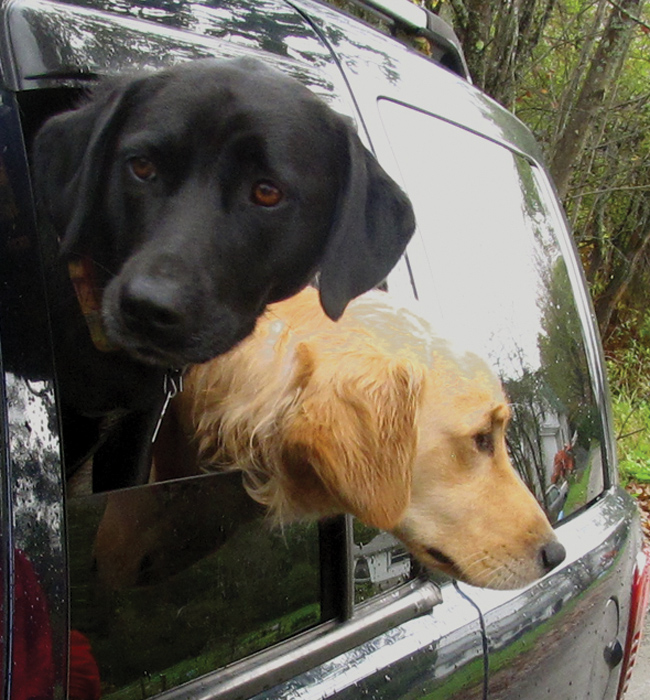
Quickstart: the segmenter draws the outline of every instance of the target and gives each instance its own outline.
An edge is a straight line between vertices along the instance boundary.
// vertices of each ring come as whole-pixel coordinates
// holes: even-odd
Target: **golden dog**
[[[183,437],[176,450],[160,450],[156,465],[160,479],[197,469],[241,469],[248,494],[268,508],[272,519],[278,523],[350,512],[365,523],[395,533],[421,562],[475,585],[504,589],[520,587],[543,575],[563,560],[565,554],[540,506],[515,472],[507,454],[505,433],[510,413],[501,385],[487,365],[475,355],[454,353],[448,342],[434,335],[427,323],[415,313],[392,303],[388,293],[371,292],[352,302],[341,320],[332,323],[319,308],[316,290],[308,289],[291,299],[271,306],[259,323],[254,334],[229,353],[188,371],[184,390],[173,403],[171,419],[178,422],[172,432]]]

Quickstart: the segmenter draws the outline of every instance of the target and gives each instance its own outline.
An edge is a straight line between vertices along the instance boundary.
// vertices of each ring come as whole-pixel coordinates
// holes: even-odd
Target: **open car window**
[[[507,441],[514,465],[553,521],[566,517],[594,499],[604,488],[603,426],[596,402],[584,338],[584,327],[573,296],[572,282],[556,233],[561,225],[546,202],[535,166],[503,146],[422,112],[389,100],[379,100],[380,114],[416,212],[420,238],[411,245],[409,261],[419,298],[432,317],[432,323],[450,337],[488,359],[504,383],[513,413]]]

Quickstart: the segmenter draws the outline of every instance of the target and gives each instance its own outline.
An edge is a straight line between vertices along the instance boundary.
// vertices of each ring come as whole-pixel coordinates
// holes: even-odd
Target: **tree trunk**
[[[613,76],[627,52],[631,37],[631,29],[634,25],[634,17],[638,11],[641,0],[621,0],[620,5],[612,7],[605,30],[599,42],[575,103],[569,114],[564,128],[554,150],[550,165],[550,169],[559,193],[562,198],[566,196],[574,167],[589,134],[590,128],[597,111],[603,102]]]
[[[615,311],[623,299],[640,267],[645,262],[647,253],[650,248],[650,231],[646,230],[638,247],[629,253],[624,261],[620,261],[604,290],[597,298],[594,305],[599,328],[603,338],[607,338],[612,330],[611,326]]]

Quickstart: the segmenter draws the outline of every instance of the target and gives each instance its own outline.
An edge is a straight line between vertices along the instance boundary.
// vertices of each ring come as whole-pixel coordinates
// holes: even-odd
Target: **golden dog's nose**
[[[553,540],[542,547],[540,554],[541,559],[544,570],[548,573],[561,563],[563,562],[566,556],[566,551],[563,545],[558,540]]]

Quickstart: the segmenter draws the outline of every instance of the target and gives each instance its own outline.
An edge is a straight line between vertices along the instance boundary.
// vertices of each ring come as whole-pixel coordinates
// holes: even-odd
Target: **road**
[[[633,671],[631,680],[625,700],[648,700],[650,697],[650,611],[646,618],[644,630],[644,635],[635,666]]]

